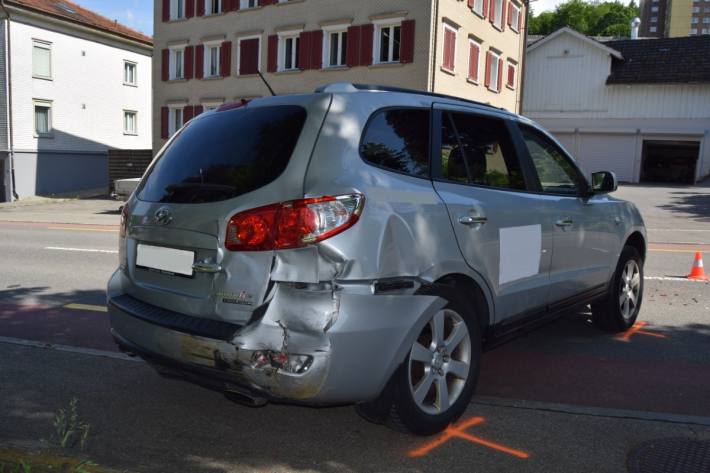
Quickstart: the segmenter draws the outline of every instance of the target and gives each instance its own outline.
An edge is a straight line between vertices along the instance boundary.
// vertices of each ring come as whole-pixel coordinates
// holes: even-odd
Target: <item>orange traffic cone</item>
[[[710,278],[705,274],[703,264],[702,256],[701,252],[696,252],[694,262],[690,273],[686,278],[693,280],[708,281]]]

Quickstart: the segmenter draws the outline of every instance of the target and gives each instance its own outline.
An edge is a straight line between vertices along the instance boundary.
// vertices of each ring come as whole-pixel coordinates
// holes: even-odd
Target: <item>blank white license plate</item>
[[[168,273],[184,275],[189,276],[193,275],[194,252],[164,247],[148,245],[138,244],[137,249],[136,266]]]

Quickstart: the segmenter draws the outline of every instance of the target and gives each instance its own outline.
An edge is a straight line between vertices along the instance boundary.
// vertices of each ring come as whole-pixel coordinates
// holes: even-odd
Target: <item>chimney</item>
[[[631,39],[635,40],[638,39],[639,35],[638,35],[641,22],[640,18],[636,17],[631,21]]]

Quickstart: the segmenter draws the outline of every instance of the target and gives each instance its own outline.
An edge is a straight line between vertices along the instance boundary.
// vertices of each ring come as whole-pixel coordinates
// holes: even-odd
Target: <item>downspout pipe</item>
[[[520,60],[520,67],[521,71],[520,78],[520,85],[519,89],[520,95],[518,114],[523,115],[523,109],[524,91],[525,83],[525,72],[526,60],[528,37],[528,25],[530,17],[530,0],[524,0],[525,12],[525,20],[523,24],[523,41],[522,52]]]
[[[439,0],[434,0],[433,19],[433,37],[431,43],[430,43],[433,47],[433,55],[431,71],[431,76],[430,87],[429,92],[434,93],[435,91],[436,66],[438,47],[438,36],[439,14]]]
[[[0,7],[5,13],[7,24],[6,33],[5,63],[6,61],[6,77],[8,117],[8,141],[12,196],[14,200],[18,200],[19,196],[16,189],[16,184],[14,160],[13,120],[12,113],[13,109],[12,98],[11,63],[12,65],[11,54],[11,33],[10,35],[11,22],[10,14],[6,7],[4,0],[0,0]]]

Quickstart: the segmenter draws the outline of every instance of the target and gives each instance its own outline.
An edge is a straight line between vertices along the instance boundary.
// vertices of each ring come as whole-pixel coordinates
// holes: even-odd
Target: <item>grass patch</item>
[[[0,449],[0,473],[115,473],[115,470],[106,469],[86,459],[73,458],[57,455],[47,452],[26,452],[18,450],[6,449]]]

